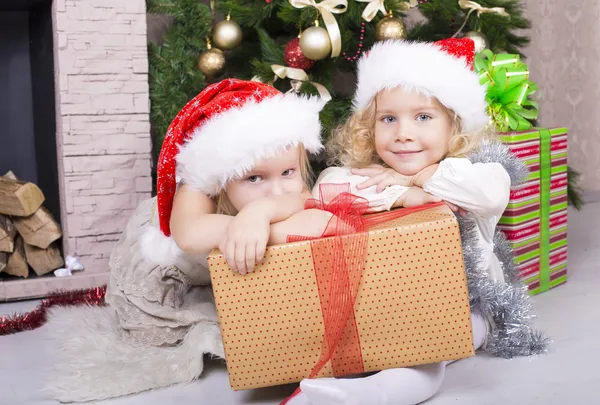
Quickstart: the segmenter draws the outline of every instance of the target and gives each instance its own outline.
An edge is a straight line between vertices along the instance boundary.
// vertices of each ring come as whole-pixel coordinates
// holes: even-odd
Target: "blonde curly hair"
[[[375,96],[363,110],[353,113],[345,123],[334,130],[326,146],[327,153],[329,158],[328,164],[362,168],[374,163],[385,165],[377,153],[375,147],[375,130],[377,106]],[[452,121],[452,136],[449,150],[445,157],[464,157],[477,148],[482,140],[491,136],[487,128],[477,133],[463,133],[461,119],[454,111],[440,104],[442,108]]]

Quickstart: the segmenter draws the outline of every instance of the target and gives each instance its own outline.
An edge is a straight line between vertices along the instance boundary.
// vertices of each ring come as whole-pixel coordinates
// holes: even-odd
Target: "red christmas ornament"
[[[305,70],[310,69],[314,65],[315,61],[307,58],[303,55],[299,45],[299,38],[294,38],[287,44],[284,50],[284,58],[285,62],[289,67],[301,69]]]

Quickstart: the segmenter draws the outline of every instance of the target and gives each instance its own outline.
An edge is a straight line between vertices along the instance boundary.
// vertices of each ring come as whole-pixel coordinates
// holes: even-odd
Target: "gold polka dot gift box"
[[[235,390],[256,388],[298,382],[307,377],[341,376],[471,357],[474,353],[471,328],[468,294],[458,224],[452,212],[443,203],[429,205],[417,210],[401,210],[366,216],[366,231],[312,240],[305,240],[268,247],[264,261],[254,272],[244,276],[232,272],[221,255],[216,250],[208,258],[215,299],[221,327],[231,387]]]

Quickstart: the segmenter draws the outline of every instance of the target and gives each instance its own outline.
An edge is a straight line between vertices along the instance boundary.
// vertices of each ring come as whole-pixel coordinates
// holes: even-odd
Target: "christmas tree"
[[[211,0],[206,3],[195,0],[148,0],[148,12],[172,15],[174,21],[162,46],[151,45],[149,50],[151,111],[155,158],[160,150],[162,139],[170,122],[182,106],[206,86],[225,77],[233,77],[270,83],[283,92],[294,91],[299,93],[329,95],[333,97],[321,114],[325,137],[348,116],[354,87],[356,59],[376,41],[395,38],[423,41],[432,41],[453,36],[468,36],[474,39],[478,50],[488,49],[495,53],[521,54],[520,50],[529,40],[516,32],[530,27],[519,0],[337,0]],[[574,182],[569,192],[570,202],[580,203],[579,193]],[[407,25],[404,20],[419,13],[421,21]]]

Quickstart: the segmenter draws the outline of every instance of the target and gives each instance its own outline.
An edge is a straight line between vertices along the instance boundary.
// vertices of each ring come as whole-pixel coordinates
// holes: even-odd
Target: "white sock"
[[[406,368],[401,368],[385,370],[367,377],[350,379],[346,378],[339,379],[331,378],[308,380],[303,380],[300,385],[302,393],[311,405],[415,405],[427,400],[436,394],[440,388],[445,374],[445,366],[451,362],[444,362]],[[488,328],[487,323],[483,317],[477,314],[471,314],[474,347],[478,350],[485,342]],[[300,402],[289,405],[305,405]]]
[[[488,330],[488,323],[482,315],[475,313],[471,313],[472,331],[474,349],[477,350],[482,347],[485,343],[487,338]],[[452,360],[444,363],[447,365],[452,363],[457,360]]]
[[[475,313],[471,313],[472,330],[474,347],[476,351],[485,344],[489,328],[488,323],[482,315]]]
[[[385,370],[364,378],[350,379],[323,379],[305,380],[301,382],[300,387],[312,405],[414,405],[424,401],[433,396],[439,389],[443,381],[446,366],[442,363],[436,363],[406,368],[402,368]]]
[[[305,393],[301,391],[295,396],[288,401],[286,405],[314,405],[310,403],[308,398]]]

